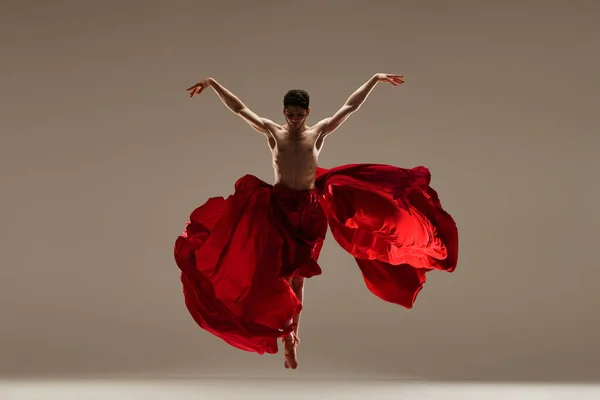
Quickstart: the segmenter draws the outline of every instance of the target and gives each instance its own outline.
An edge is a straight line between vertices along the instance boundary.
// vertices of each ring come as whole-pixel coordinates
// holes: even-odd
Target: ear
[[[309,115],[311,110],[310,109],[309,107],[306,111],[306,115],[308,116]]]

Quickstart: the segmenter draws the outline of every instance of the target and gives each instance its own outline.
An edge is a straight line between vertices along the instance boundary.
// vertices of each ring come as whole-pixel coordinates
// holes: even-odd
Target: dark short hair
[[[283,102],[284,107],[296,106],[300,107],[304,109],[309,109],[310,99],[309,95],[306,91],[299,89],[290,90],[284,95]]]

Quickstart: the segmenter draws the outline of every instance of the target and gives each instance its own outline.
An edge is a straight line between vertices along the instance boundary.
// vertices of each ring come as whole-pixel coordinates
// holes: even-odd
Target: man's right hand
[[[193,97],[194,95],[198,95],[205,89],[211,85],[211,78],[207,78],[200,81],[193,86],[189,88],[185,89],[190,93],[190,97]]]

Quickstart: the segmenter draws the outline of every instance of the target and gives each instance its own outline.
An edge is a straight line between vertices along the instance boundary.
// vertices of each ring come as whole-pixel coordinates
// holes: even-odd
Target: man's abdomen
[[[274,167],[276,183],[282,184],[292,189],[299,190],[310,190],[314,188],[315,178],[317,163],[313,154],[308,155],[295,155],[291,157],[288,155],[280,156],[274,159]]]

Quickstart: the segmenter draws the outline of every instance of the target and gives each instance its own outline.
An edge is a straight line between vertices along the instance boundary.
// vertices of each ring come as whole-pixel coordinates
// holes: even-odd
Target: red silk
[[[377,164],[356,164],[340,166],[329,170],[318,168],[315,190],[295,191],[280,185],[270,185],[249,174],[236,181],[234,193],[227,198],[219,197],[212,198],[192,212],[184,231],[175,242],[175,260],[180,269],[186,306],[198,325],[237,348],[262,354],[277,352],[277,339],[292,330],[289,321],[303,308],[288,283],[291,277],[310,277],[321,274],[318,258],[329,226],[335,241],[355,259],[368,289],[383,300],[411,309],[425,281],[426,272],[435,269],[451,272],[456,268],[458,257],[458,232],[453,219],[441,206],[437,193],[430,186],[430,172],[425,166],[409,169]]]

